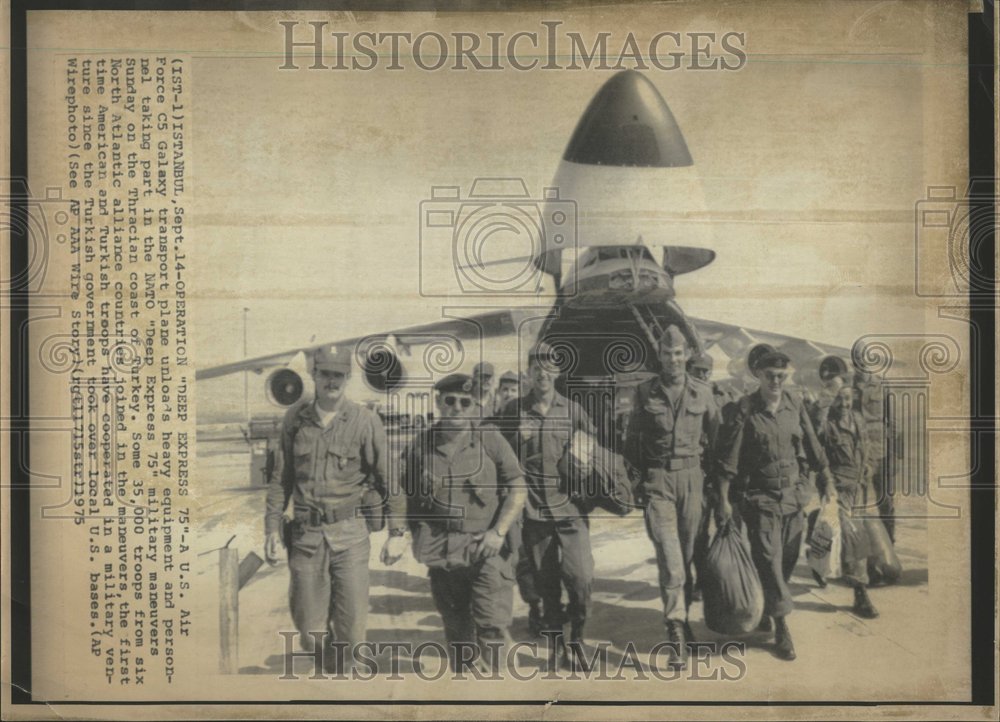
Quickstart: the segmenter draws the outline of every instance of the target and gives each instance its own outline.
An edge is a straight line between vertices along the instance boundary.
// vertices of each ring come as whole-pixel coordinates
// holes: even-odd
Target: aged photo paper
[[[7,328],[4,383],[4,667],[5,718],[33,718],[668,718],[996,718],[973,680],[978,661],[972,613],[973,477],[977,419],[975,366],[994,352],[970,345],[970,314],[994,298],[969,250],[983,230],[969,164],[969,2],[732,2],[670,3],[573,3],[323,10],[246,3],[244,9],[32,9],[24,13],[24,145],[8,148],[27,170],[4,180],[4,229],[18,245],[4,259]]]

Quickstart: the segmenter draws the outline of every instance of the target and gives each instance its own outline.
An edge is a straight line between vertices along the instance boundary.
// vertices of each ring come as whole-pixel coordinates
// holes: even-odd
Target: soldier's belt
[[[485,531],[489,528],[489,524],[477,521],[468,521],[463,518],[451,518],[441,517],[429,521],[430,524],[437,529],[449,532],[470,533],[476,533]]]
[[[758,475],[750,475],[748,488],[753,489],[763,489],[774,490],[787,488],[795,485],[799,480],[798,474]]]
[[[647,470],[651,470],[660,469],[672,471],[682,470],[696,467],[700,465],[700,457],[693,456],[687,457],[677,457],[649,462],[646,466]]]
[[[294,520],[312,526],[319,526],[325,524],[331,524],[357,518],[357,511],[360,507],[353,503],[333,507],[323,510],[302,506],[296,506],[294,510]]]

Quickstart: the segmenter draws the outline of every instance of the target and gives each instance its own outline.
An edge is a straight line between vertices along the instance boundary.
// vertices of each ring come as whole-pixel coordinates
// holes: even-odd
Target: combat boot
[[[866,586],[859,585],[854,588],[854,604],[852,610],[857,616],[867,619],[876,619],[880,614],[871,601],[867,593]]]
[[[564,629],[560,626],[558,627],[550,627],[546,629],[544,635],[548,649],[547,671],[552,671],[558,669],[568,669],[570,664],[565,641]]]
[[[572,670],[586,673],[590,671],[590,666],[585,654],[586,650],[583,638],[583,622],[577,621],[571,624],[570,638],[567,646],[569,651],[568,660],[569,666]]]
[[[668,649],[670,653],[668,657],[668,668],[678,670],[682,670],[686,669],[687,663],[687,652],[686,623],[676,620],[669,620],[666,622],[667,632],[667,636],[669,644]]]
[[[784,617],[774,617],[775,637],[775,653],[781,659],[789,661],[796,659],[796,654],[791,636]]]
[[[768,634],[772,632],[772,625],[770,616],[766,615],[763,615],[759,624],[756,630],[757,632],[768,633]]]

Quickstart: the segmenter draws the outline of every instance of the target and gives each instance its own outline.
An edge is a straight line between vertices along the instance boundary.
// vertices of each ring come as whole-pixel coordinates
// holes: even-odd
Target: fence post
[[[239,574],[238,549],[226,547],[219,550],[219,589],[220,607],[219,611],[220,643],[220,672],[224,674],[234,674],[238,672],[238,608]]]

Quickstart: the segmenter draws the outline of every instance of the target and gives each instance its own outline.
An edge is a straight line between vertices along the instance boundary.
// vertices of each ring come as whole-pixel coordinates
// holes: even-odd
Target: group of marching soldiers
[[[803,398],[785,387],[791,373],[789,356],[764,343],[751,349],[747,364],[759,386],[752,393],[727,395],[711,382],[712,358],[696,352],[677,326],[669,326],[658,341],[659,374],[638,386],[625,423],[596,426],[590,414],[556,389],[560,371],[554,350],[542,340],[529,351],[526,384],[514,374],[505,375],[494,397],[491,365],[479,364],[472,375],[451,374],[436,382],[434,425],[418,431],[400,459],[388,457],[385,431],[377,415],[343,394],[352,369],[350,348],[321,348],[311,359],[316,399],[290,408],[282,424],[280,482],[268,487],[265,556],[274,564],[285,546],[290,570],[290,607],[303,647],[311,650],[328,638],[350,646],[365,641],[368,608],[370,533],[389,527],[380,556],[382,564],[394,565],[410,547],[416,560],[427,566],[431,589],[449,647],[470,643],[481,651],[484,665],[497,665],[509,639],[515,582],[529,609],[529,632],[550,639],[549,664],[574,666],[581,658],[594,578],[588,514],[599,505],[621,515],[639,507],[655,551],[670,667],[684,668],[692,636],[687,610],[699,594],[692,571],[698,545],[704,546],[711,525],[744,524],[766,603],[760,630],[774,635],[774,653],[783,660],[796,658],[787,618],[794,605],[788,582],[799,555],[804,529],[804,510],[814,492],[837,501],[846,514],[877,504],[892,533],[885,483],[882,397],[874,380],[850,371],[842,359],[828,356],[819,367],[822,389],[817,397]],[[855,590],[853,613],[868,619],[879,615],[867,593],[866,559],[844,550],[844,578]]]

